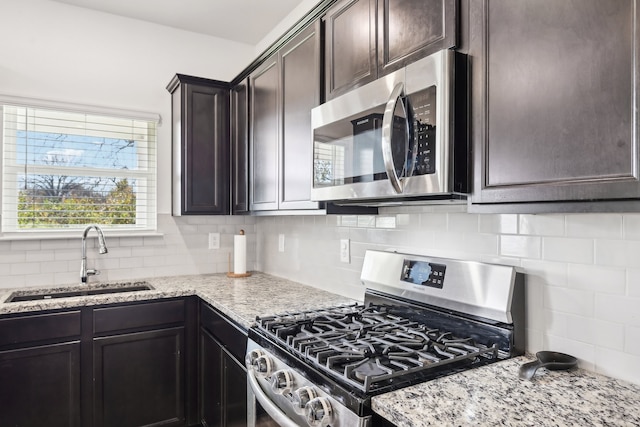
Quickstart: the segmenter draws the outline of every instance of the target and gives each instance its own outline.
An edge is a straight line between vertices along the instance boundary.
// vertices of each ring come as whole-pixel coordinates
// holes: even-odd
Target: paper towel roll
[[[246,235],[244,235],[244,230],[240,230],[240,234],[234,236],[234,274],[246,274]]]

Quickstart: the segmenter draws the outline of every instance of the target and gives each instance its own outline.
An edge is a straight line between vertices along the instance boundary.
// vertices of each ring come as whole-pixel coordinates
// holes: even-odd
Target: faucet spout
[[[82,237],[82,250],[81,269],[80,274],[82,283],[86,283],[89,275],[96,275],[100,274],[99,270],[93,269],[87,269],[86,260],[86,240],[88,233],[92,228],[96,230],[98,237],[99,250],[99,254],[104,254],[108,253],[106,242],[104,235],[100,227],[96,225],[90,225],[85,228]]]

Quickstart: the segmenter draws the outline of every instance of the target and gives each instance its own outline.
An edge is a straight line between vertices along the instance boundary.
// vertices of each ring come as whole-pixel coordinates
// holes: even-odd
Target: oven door
[[[264,393],[257,382],[253,373],[249,371],[247,379],[247,423],[248,427],[298,427],[301,425],[292,420],[273,403]]]
[[[245,362],[247,369],[247,417],[249,426],[264,427],[297,427],[301,426],[364,427],[370,426],[371,416],[360,417],[337,400],[325,390],[313,384],[296,370],[256,343],[250,338],[247,344],[247,355]]]

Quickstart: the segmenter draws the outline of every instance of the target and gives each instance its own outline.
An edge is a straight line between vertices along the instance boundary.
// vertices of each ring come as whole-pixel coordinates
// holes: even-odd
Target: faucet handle
[[[87,277],[88,276],[95,275],[100,275],[100,271],[95,269],[88,269],[86,272]]]

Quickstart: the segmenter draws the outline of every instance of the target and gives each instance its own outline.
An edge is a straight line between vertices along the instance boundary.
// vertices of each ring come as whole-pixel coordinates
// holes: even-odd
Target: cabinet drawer
[[[168,324],[183,323],[185,319],[185,305],[184,300],[173,300],[167,301],[146,303],[114,307],[99,308],[94,310],[93,332],[96,334],[112,331],[142,328]]]
[[[0,319],[0,346],[34,342],[46,340],[61,340],[65,338],[78,337],[81,332],[81,316],[79,310],[66,312],[34,315],[20,317],[4,318]]]
[[[210,333],[240,362],[244,364],[244,358],[246,354],[247,340],[247,333],[233,324],[213,308],[206,304],[201,303],[200,308],[200,317],[201,325]]]

